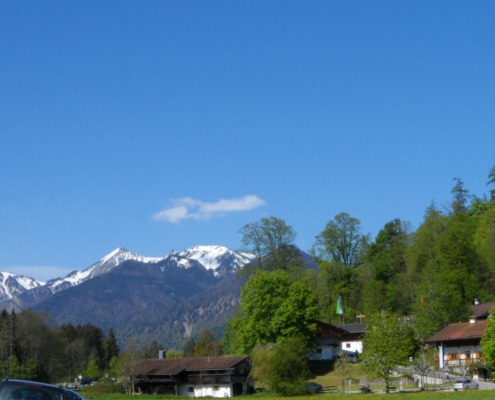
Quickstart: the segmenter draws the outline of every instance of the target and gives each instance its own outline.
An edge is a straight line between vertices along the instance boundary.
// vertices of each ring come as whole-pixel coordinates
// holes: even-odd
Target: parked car
[[[306,382],[304,386],[306,391],[309,393],[318,393],[322,392],[323,388],[322,385],[315,382]]]
[[[479,384],[476,382],[470,379],[466,378],[461,378],[463,379],[456,379],[454,382],[453,387],[454,391],[461,390],[468,390],[479,389]]]
[[[85,398],[78,393],[72,390],[66,389],[65,389],[67,400],[86,400]]]
[[[65,390],[57,386],[39,382],[21,380],[5,379],[0,382],[0,399],[3,400],[68,400],[66,396]]]
[[[372,391],[368,385],[364,385],[360,387],[360,392],[363,394],[367,394],[372,393]]]

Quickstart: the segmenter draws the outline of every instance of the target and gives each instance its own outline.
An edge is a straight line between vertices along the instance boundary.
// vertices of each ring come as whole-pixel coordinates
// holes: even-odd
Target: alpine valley
[[[26,277],[6,272],[0,273],[0,309],[19,311],[26,308],[47,313],[56,324],[69,323],[79,325],[90,323],[99,327],[106,333],[112,327],[121,343],[136,335],[143,343],[155,340],[167,347],[181,348],[185,341],[206,327],[213,330],[222,330],[239,302],[241,287],[245,280],[235,272],[254,259],[252,255],[233,251],[223,246],[195,246],[180,252],[172,252],[163,258],[144,257],[121,248],[115,250],[85,270],[72,272],[63,278],[53,279],[47,282],[39,282]]]

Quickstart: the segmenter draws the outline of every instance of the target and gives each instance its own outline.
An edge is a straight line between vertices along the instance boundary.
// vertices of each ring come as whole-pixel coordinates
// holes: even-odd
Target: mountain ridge
[[[235,272],[249,262],[253,257],[246,253],[239,253],[222,246],[194,246],[179,252],[173,252],[162,258],[143,257],[119,247],[85,270],[72,272],[65,277],[53,279],[38,287],[25,291],[18,296],[0,302],[3,308],[19,310],[27,308],[47,313],[58,324],[70,323],[74,325],[92,323],[104,330],[113,328],[122,343],[132,336],[138,336],[143,340],[156,340],[165,345],[179,347],[189,338],[205,327],[221,331],[239,303],[240,289],[244,281]]]

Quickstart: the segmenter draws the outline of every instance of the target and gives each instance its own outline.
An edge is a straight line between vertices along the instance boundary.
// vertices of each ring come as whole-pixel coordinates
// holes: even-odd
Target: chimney
[[[158,359],[166,359],[166,351],[164,350],[159,350],[158,355]]]

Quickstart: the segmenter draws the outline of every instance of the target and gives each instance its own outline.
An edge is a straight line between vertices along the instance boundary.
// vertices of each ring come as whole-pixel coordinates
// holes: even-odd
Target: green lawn
[[[358,394],[342,394],[338,393],[320,394],[309,396],[282,397],[267,392],[253,395],[236,397],[239,399],[284,400],[312,399],[315,400],[348,400],[350,396],[354,400],[395,400],[401,399],[418,400],[493,400],[495,397],[494,391],[481,391],[458,392],[427,392],[405,393],[377,394],[370,394],[366,395]],[[98,395],[92,394],[87,396],[88,400],[130,400],[138,398],[144,400],[168,400],[189,399],[188,397],[172,396],[138,395],[114,394],[102,394]]]

